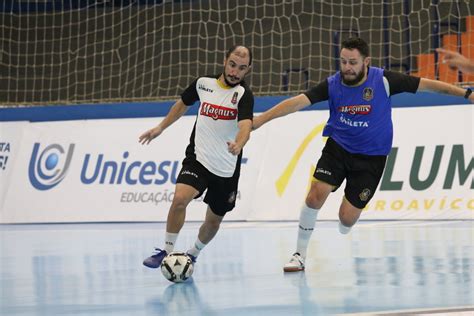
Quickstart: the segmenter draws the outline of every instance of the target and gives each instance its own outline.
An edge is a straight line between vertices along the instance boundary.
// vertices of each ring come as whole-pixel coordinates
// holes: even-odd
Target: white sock
[[[207,245],[203,243],[198,239],[200,238],[197,238],[195,242],[193,247],[187,251],[187,253],[194,256],[195,257],[197,257],[202,249]]]
[[[172,252],[173,252],[176,241],[178,237],[178,233],[170,233],[166,232],[165,235],[165,245],[164,249],[168,254]]]
[[[352,227],[348,227],[344,225],[340,222],[339,223],[339,232],[342,234],[348,234],[350,231]]]
[[[313,231],[319,210],[311,208],[304,204],[301,209],[300,213],[298,233],[297,242],[296,252],[297,252],[304,258],[306,257],[307,249],[311,235]]]

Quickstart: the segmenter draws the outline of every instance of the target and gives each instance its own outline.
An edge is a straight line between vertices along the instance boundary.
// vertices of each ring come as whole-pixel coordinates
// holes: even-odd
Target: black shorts
[[[343,148],[332,139],[328,138],[327,142],[322,152],[322,155],[318,162],[313,176],[318,180],[322,181],[336,187],[333,192],[337,190],[346,178],[345,197],[353,206],[363,209],[373,196],[382,176],[385,166],[387,156],[376,156],[350,153]]]
[[[177,179],[177,183],[181,183],[189,185],[195,188],[200,193],[195,197],[198,198],[207,190],[204,200],[216,215],[223,216],[234,208],[238,190],[238,184],[240,173],[240,167],[241,157],[239,156],[236,169],[233,176],[229,178],[218,176],[212,173],[196,160],[191,158],[184,159],[182,167]]]

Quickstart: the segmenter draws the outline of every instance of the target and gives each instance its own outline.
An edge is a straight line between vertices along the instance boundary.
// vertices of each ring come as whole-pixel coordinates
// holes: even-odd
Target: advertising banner
[[[194,116],[184,116],[148,145],[142,145],[137,141],[140,134],[159,123],[162,118],[86,120],[28,123],[0,123],[0,175],[1,223],[63,222],[165,221],[173,197],[176,180],[195,120]],[[474,219],[473,174],[473,106],[463,106],[403,108],[393,110],[395,133],[393,146],[382,180],[374,197],[362,214],[361,219]],[[244,151],[242,169],[236,208],[226,216],[226,220],[298,220],[300,206],[304,201],[318,159],[325,142],[321,134],[328,117],[328,111],[304,111],[274,120],[253,133]],[[331,195],[320,214],[320,219],[338,219],[338,212],[344,189],[344,184]],[[201,197],[191,202],[187,210],[186,220],[202,221],[207,207]]]
[[[473,122],[473,106],[449,106],[441,107],[393,109],[394,141],[381,182],[375,195],[362,214],[361,219],[474,219],[474,198]],[[264,127],[271,136],[260,148],[264,156],[257,185],[257,193],[249,220],[298,220],[299,210],[309,188],[313,173],[325,141],[321,135],[328,113],[318,111],[310,114],[302,112],[277,120],[272,121]],[[318,218],[323,219],[338,219],[339,206],[343,197],[345,182],[337,191],[330,195]]]
[[[162,118],[154,119],[135,119],[47,122],[26,124],[22,140],[22,150],[16,156],[16,163],[12,169],[13,176],[8,180],[8,192],[2,212],[2,222],[9,223],[34,222],[66,222],[165,221],[173,197],[175,184],[194,123],[194,117],[187,116],[182,118],[149,145],[139,145],[138,138],[141,133],[159,123]],[[227,216],[230,220],[246,220],[253,194],[252,184],[256,182],[257,172],[246,165],[247,160],[244,155],[244,162],[242,166],[241,186],[252,190],[239,190],[237,197],[237,208]],[[202,202],[203,196],[190,203],[187,212],[187,220],[203,220],[207,205]]]
[[[2,211],[6,193],[10,188],[10,180],[16,159],[20,151],[22,135],[25,126],[28,126],[28,122],[17,121],[15,122],[4,122],[0,123],[0,211]]]

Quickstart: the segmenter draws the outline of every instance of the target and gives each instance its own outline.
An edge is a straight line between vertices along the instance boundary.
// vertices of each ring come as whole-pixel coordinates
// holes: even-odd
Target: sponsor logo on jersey
[[[373,95],[374,93],[372,88],[368,87],[363,90],[363,99],[367,101],[369,101],[373,99]]]
[[[369,122],[365,121],[354,121],[349,118],[346,117],[342,114],[341,114],[339,119],[341,123],[353,127],[369,127]]]
[[[239,92],[234,92],[233,96],[231,100],[231,103],[235,105],[237,103],[238,93]]]
[[[222,106],[212,104],[205,102],[203,102],[201,106],[200,113],[200,115],[206,116],[210,117],[215,120],[232,120],[236,119],[237,115],[237,109],[234,109]]]
[[[207,92],[213,93],[214,91],[212,89],[208,88],[204,85],[202,84],[198,84],[198,89],[203,90]]]
[[[371,105],[345,105],[343,106],[339,106],[338,111],[342,113],[347,113],[353,115],[357,115],[355,114],[362,115],[366,115],[370,113],[371,111]]]

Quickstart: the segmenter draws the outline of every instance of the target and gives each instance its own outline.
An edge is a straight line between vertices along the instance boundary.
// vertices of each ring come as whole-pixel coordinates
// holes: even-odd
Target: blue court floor
[[[162,246],[165,225],[160,223],[5,225],[0,225],[1,244],[0,253],[0,315],[293,315],[375,314],[420,313],[444,314],[451,311],[464,315],[474,315],[474,221],[422,221],[359,222],[348,236],[339,234],[336,221],[318,222],[310,244],[306,272],[283,274],[282,267],[294,250],[297,222],[261,222],[255,223],[225,222],[217,236],[201,253],[196,264],[192,281],[176,285],[164,279],[160,271],[142,266],[142,260],[151,254],[154,246]],[[185,251],[195,240],[199,223],[186,223],[179,237],[176,250]]]

